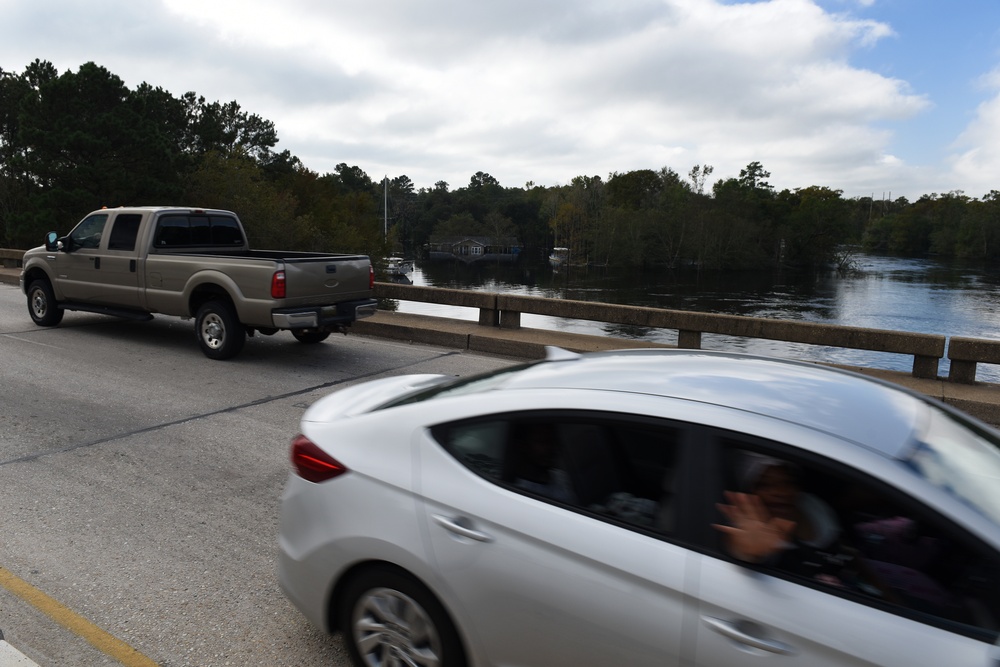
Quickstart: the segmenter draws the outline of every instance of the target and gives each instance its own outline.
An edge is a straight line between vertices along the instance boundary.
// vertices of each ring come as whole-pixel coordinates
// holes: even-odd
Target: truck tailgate
[[[371,297],[370,282],[370,262],[368,257],[350,255],[342,257],[332,256],[309,258],[284,258],[286,290],[285,304],[289,306],[326,304],[367,298]]]

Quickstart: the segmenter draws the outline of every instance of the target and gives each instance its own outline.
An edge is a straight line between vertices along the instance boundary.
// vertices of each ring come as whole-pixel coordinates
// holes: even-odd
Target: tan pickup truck
[[[302,343],[316,343],[326,339],[331,331],[342,331],[355,320],[375,314],[373,266],[367,256],[250,249],[239,218],[230,211],[176,207],[128,207],[93,211],[63,238],[50,231],[44,245],[25,252],[20,280],[32,320],[40,326],[56,326],[66,310],[89,311],[133,319],[151,319],[154,313],[195,319],[195,332],[204,354],[213,359],[229,359],[241,351],[248,335],[271,334],[287,329]]]

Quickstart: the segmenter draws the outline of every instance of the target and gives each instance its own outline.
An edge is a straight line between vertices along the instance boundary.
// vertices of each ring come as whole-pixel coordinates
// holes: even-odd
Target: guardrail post
[[[485,326],[495,327],[500,325],[500,311],[494,307],[495,308],[479,308],[479,325]]]
[[[1000,341],[989,339],[974,339],[962,337],[953,337],[949,340],[948,349],[948,357],[950,361],[949,381],[966,384],[976,384],[977,363],[983,363],[1000,364]]]
[[[951,360],[948,380],[952,382],[967,384],[976,384],[977,363],[975,361]]]
[[[933,379],[937,379],[938,375],[938,370],[939,358],[931,356],[915,355],[912,370],[912,376],[918,378]]]
[[[504,329],[519,329],[521,325],[520,324],[521,312],[514,310],[505,310],[500,311],[500,327]]]
[[[702,334],[700,331],[682,330],[678,330],[678,348],[691,349],[701,349],[701,340]]]

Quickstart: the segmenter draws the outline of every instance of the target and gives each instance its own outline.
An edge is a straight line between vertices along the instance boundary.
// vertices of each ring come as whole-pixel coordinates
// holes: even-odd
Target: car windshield
[[[945,490],[994,522],[1000,525],[1000,440],[992,433],[936,407],[931,406],[928,412],[929,416],[925,433],[916,443],[906,463],[928,481]]]
[[[501,385],[512,375],[534,364],[535,362],[505,368],[486,374],[481,374],[465,378],[461,378],[409,394],[393,400],[378,407],[377,410],[426,401],[432,399],[459,395],[472,394],[489,390]]]

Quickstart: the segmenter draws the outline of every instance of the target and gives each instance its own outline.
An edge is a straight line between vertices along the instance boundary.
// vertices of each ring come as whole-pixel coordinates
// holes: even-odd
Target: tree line
[[[130,90],[119,77],[92,62],[60,75],[49,61],[35,60],[21,72],[0,72],[0,247],[25,248],[36,245],[47,230],[65,231],[86,213],[101,206],[178,203],[234,210],[242,217],[253,247],[364,253],[379,259],[395,248],[417,257],[436,236],[486,236],[498,244],[514,237],[529,255],[543,257],[554,245],[570,248],[572,261],[615,266],[695,266],[709,270],[825,266],[845,259],[845,246],[915,256],[929,253],[990,261],[1000,255],[1000,191],[975,199],[958,192],[925,195],[912,203],[905,199],[844,198],[842,191],[819,185],[778,191],[768,181],[771,175],[759,162],[752,162],[736,176],[711,182],[713,166],[697,164],[682,176],[669,167],[573,178],[567,185],[505,187],[487,172],[477,171],[466,185],[455,188],[443,181],[419,190],[406,175],[375,181],[359,167],[340,163],[332,173],[318,174],[287,151],[279,151],[274,123],[242,109],[238,102],[211,102],[191,91],[179,97],[145,82]]]

